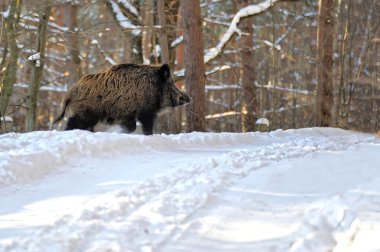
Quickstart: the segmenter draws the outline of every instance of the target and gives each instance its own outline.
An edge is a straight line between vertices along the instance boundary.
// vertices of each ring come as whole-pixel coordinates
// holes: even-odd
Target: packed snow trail
[[[335,129],[313,129],[278,131],[267,133],[193,133],[189,134],[144,136],[102,133],[94,134],[82,131],[60,132],[36,132],[25,134],[7,134],[0,137],[0,184],[2,200],[0,211],[0,251],[145,251],[181,251],[175,244],[181,244],[187,233],[194,236],[194,225],[205,209],[212,208],[207,214],[223,205],[212,206],[219,200],[223,203],[223,199],[233,187],[246,179],[281,163],[288,164],[316,153],[349,151],[356,146],[367,145],[379,146],[379,141],[374,136]],[[295,251],[306,251],[313,239],[302,239],[315,229],[290,226],[281,246],[276,251],[286,248]],[[322,250],[335,248],[338,243],[333,234],[339,226],[332,224],[326,242],[320,241]],[[347,220],[348,227],[343,231],[350,230],[357,217]],[[195,251],[185,242],[181,249],[185,251]],[[332,192],[323,203],[332,200],[338,192]],[[304,226],[319,225],[319,211],[313,224]],[[268,204],[268,213],[278,212]],[[354,173],[349,179],[355,178],[356,169],[352,169]],[[374,163],[380,164],[380,160],[375,158]],[[372,175],[380,175],[376,169]],[[328,213],[336,211],[326,208]],[[307,197],[304,204],[310,203]],[[319,197],[325,199],[326,193]],[[306,170],[299,171],[307,175]],[[308,216],[314,216],[311,210]],[[309,204],[306,209],[312,209]]]

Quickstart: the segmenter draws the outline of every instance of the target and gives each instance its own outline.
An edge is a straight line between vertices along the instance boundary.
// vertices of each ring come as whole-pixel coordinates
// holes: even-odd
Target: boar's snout
[[[183,105],[191,102],[191,97],[188,95],[184,93],[179,97],[178,103],[179,105]]]

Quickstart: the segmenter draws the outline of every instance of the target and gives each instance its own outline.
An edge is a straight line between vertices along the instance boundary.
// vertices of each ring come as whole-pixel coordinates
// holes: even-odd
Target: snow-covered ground
[[[189,251],[272,251],[359,252],[380,251],[380,139],[373,135],[328,128],[313,128],[262,133],[199,133],[145,136],[114,133],[91,133],[83,131],[58,132],[51,131],[20,134],[12,133],[0,135],[0,251],[65,251],[69,252],[128,251],[139,252],[162,251],[166,252]]]

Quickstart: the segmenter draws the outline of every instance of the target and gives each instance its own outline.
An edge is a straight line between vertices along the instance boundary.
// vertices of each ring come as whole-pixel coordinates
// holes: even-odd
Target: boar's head
[[[162,82],[163,94],[161,108],[170,107],[175,107],[187,104],[191,102],[191,97],[184,92],[180,90],[176,87],[173,79],[169,67],[166,63],[159,68],[160,79]]]

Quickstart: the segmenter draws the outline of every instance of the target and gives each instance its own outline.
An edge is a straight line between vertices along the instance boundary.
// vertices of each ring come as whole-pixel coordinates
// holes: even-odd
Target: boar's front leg
[[[155,117],[155,115],[149,114],[145,114],[140,116],[139,116],[138,120],[141,122],[142,126],[142,128],[144,135],[152,135],[153,133],[153,128]]]

